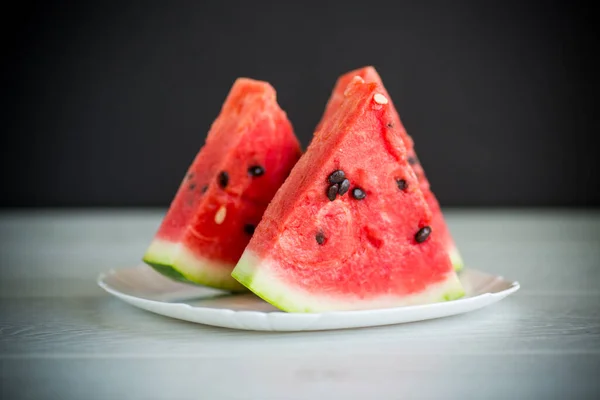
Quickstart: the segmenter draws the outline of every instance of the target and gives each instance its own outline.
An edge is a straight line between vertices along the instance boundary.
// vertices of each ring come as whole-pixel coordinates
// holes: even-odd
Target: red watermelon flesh
[[[175,279],[233,291],[246,289],[231,277],[231,272],[242,253],[270,200],[286,178],[301,154],[301,148],[286,114],[278,105],[274,88],[266,82],[240,77],[234,82],[218,116],[210,128],[206,141],[191,164],[152,242],[144,255],[143,260],[158,271]]]
[[[381,85],[363,82],[359,77],[351,82],[337,110],[326,119],[309,146],[271,202],[240,260],[232,273],[233,277],[268,302],[287,312],[315,312],[368,309],[427,303],[454,299],[463,296],[464,292],[445,247],[435,229],[427,236],[432,223],[432,214],[413,170],[409,164],[406,149],[397,129],[388,126],[394,117]],[[331,180],[340,181],[339,175],[332,172],[342,170],[349,182],[348,192],[341,193],[330,197]]]
[[[412,166],[415,172],[422,190],[433,216],[432,227],[445,244],[450,254],[455,270],[461,270],[464,265],[463,260],[448,227],[436,196],[431,190],[430,185],[423,168],[416,153],[413,139],[407,132],[392,101],[391,97],[385,88],[380,76],[374,67],[370,66],[360,68],[350,71],[339,77],[326,106],[323,116],[316,129],[318,131],[324,122],[338,109],[344,98],[344,92],[351,80],[357,75],[367,82],[374,82],[380,85],[383,94],[389,101],[392,128],[395,129],[402,139],[407,150],[408,154],[408,159]]]

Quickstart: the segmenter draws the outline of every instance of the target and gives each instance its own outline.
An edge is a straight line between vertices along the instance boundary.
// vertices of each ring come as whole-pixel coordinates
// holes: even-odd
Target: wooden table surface
[[[418,323],[350,330],[292,333],[268,333],[231,330],[184,322],[152,314],[119,301],[96,286],[95,279],[102,270],[137,265],[163,214],[163,210],[35,211],[5,211],[0,216],[0,397],[10,399],[318,399],[600,399],[600,212],[587,210],[514,210],[446,210],[448,221],[468,266],[520,281],[521,289],[501,302],[472,313]]]

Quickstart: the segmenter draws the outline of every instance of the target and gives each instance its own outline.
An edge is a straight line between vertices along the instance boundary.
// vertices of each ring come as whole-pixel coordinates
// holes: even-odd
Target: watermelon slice
[[[322,312],[336,310],[357,310],[421,304],[456,299],[465,294],[445,246],[437,232],[432,229],[432,214],[414,171],[410,166],[406,149],[398,130],[389,126],[395,122],[391,106],[382,86],[374,82],[366,83],[357,76],[345,90],[345,95],[336,111],[329,115],[307,149],[273,199],[233,272],[232,276],[259,296],[282,310],[290,312]]]
[[[457,247],[446,222],[438,201],[431,189],[430,184],[416,154],[413,140],[406,130],[401,121],[398,113],[393,104],[391,97],[385,88],[380,76],[374,67],[370,66],[366,66],[346,73],[339,77],[332,93],[327,103],[323,116],[316,129],[318,131],[324,122],[338,109],[344,98],[344,91],[353,77],[358,76],[367,82],[374,82],[378,84],[382,87],[382,94],[388,99],[391,117],[391,121],[392,128],[396,130],[402,139],[407,150],[409,162],[414,170],[419,181],[419,184],[433,215],[431,225],[433,229],[445,244],[450,254],[454,268],[458,271],[463,269],[464,263],[461,255]]]
[[[231,272],[251,237],[273,195],[284,181],[301,154],[301,148],[285,112],[277,105],[275,89],[266,82],[241,77],[234,82],[218,116],[211,126],[205,142],[190,166],[161,224],[142,260],[165,275],[177,280],[199,284],[232,291],[247,291],[244,287],[231,277]]]

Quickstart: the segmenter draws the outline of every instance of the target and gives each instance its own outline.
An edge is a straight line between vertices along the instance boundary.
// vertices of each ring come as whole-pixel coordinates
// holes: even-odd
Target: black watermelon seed
[[[222,188],[226,188],[229,182],[229,176],[227,172],[225,171],[221,171],[218,177],[218,182],[219,184]]]
[[[341,170],[337,170],[330,174],[330,175],[328,178],[329,182],[333,184],[341,183],[345,178],[345,174],[344,171]]]
[[[187,180],[191,180],[194,176],[194,173],[188,173],[186,177]]]
[[[385,125],[389,128],[393,128],[393,124],[394,123],[390,122]]]
[[[263,175],[265,171],[263,167],[258,165],[256,165],[248,168],[248,174],[251,176],[255,176],[255,177]]]
[[[352,191],[352,195],[355,199],[360,200],[364,199],[366,196],[366,194],[362,189],[358,188],[354,188]]]
[[[323,232],[319,231],[316,235],[315,237],[316,241],[319,245],[323,245],[325,241],[325,234],[324,236]]]
[[[346,193],[347,193],[350,187],[350,182],[348,179],[344,179],[341,183],[340,185],[338,194],[341,196],[342,196]]]
[[[254,235],[253,234],[255,230],[255,226],[251,224],[245,224],[244,227],[244,232],[250,235]]]
[[[208,185],[206,185],[202,187],[201,192],[204,193],[208,190]]]
[[[410,165],[414,165],[418,163],[418,161],[416,157],[412,156],[408,158],[408,162]]]
[[[408,188],[408,183],[403,179],[397,179],[396,182],[399,189],[404,191],[405,190]]]
[[[190,183],[188,187],[190,191],[192,191],[196,188],[196,184],[194,183]]]
[[[421,243],[425,241],[429,237],[431,233],[431,229],[429,226],[425,226],[418,231],[415,236],[415,241],[416,239],[417,243]]]
[[[334,201],[338,193],[339,189],[339,185],[338,184],[334,184],[330,186],[329,187],[327,191],[327,196],[330,201]]]

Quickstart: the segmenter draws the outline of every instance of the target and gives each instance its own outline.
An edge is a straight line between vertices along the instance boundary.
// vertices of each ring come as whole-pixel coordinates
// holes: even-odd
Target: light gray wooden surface
[[[0,216],[0,398],[41,399],[413,399],[600,399],[600,213],[596,211],[516,210],[447,211],[448,221],[469,266],[520,281],[521,291],[496,304],[473,313],[418,323],[353,330],[294,333],[266,333],[237,331],[192,324],[155,315],[122,303],[95,286],[98,272],[137,264],[162,216],[162,211],[55,211],[3,212]]]

